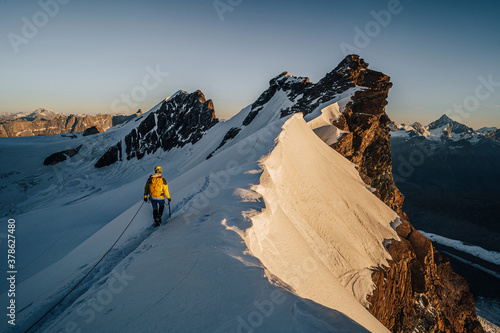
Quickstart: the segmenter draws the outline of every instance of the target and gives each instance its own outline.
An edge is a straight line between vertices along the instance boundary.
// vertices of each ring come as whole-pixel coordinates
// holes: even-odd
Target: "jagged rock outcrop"
[[[367,300],[371,303],[370,312],[393,332],[412,332],[416,330],[426,332],[484,332],[476,317],[473,298],[466,281],[452,270],[448,259],[435,250],[431,242],[411,226],[409,222],[406,221],[396,229],[402,241],[393,241],[386,247],[393,259],[388,268],[375,270],[372,276],[374,282],[377,287],[374,292]]]
[[[151,154],[155,152],[160,148],[167,151],[175,147],[182,147],[189,143],[195,143],[202,137],[204,133],[218,122],[215,114],[212,100],[207,100],[200,90],[193,93],[181,91],[176,93],[170,98],[162,103],[161,107],[157,111],[149,113],[147,117],[122,140],[112,147],[96,162],[95,167],[99,168],[108,166],[124,158],[128,160],[135,158],[141,159],[147,154]]]
[[[120,115],[103,114],[93,115],[67,115],[55,113],[49,110],[40,109],[30,114],[24,115],[13,115],[0,117],[0,137],[18,137],[27,136],[50,135],[69,133],[77,133],[82,132],[90,128],[95,126],[105,130],[109,128],[129,121],[137,117],[143,113],[140,110],[136,113],[128,116]]]
[[[74,156],[79,152],[83,145],[79,145],[79,146],[73,149],[69,149],[64,151],[58,152],[51,155],[46,158],[43,163],[44,165],[49,166],[55,165],[66,160],[66,159],[70,158]]]
[[[101,133],[105,131],[105,130],[98,126],[93,126],[89,128],[88,128],[84,131],[82,135],[85,136],[93,135]]]
[[[391,149],[389,129],[390,120],[385,111],[389,89],[393,86],[388,75],[368,69],[368,64],[355,55],[349,55],[336,68],[317,83],[312,83],[306,78],[293,76],[285,72],[272,79],[269,88],[252,104],[251,109],[241,126],[248,126],[256,116],[278,92],[285,93],[290,103],[285,103],[283,108],[277,111],[282,117],[298,112],[309,114],[351,88],[357,88],[351,101],[346,105],[341,116],[332,124],[347,133],[341,136],[338,141],[330,146],[357,165],[361,177],[368,185],[377,190],[373,193],[400,215],[403,223],[397,230],[402,240],[391,242],[387,248],[393,258],[389,267],[374,269],[373,280],[376,286],[374,293],[368,300],[371,304],[369,311],[393,332],[411,332],[418,328],[430,332],[483,332],[476,316],[472,296],[464,279],[453,273],[447,259],[437,252],[430,241],[412,227],[402,207],[404,199],[393,179]],[[226,135],[219,148],[239,132],[233,127]]]
[[[349,133],[341,137],[332,147],[358,166],[358,170],[363,179],[368,185],[377,190],[375,194],[390,207],[398,213],[402,218],[407,218],[402,209],[402,205],[404,198],[396,186],[392,175],[391,152],[388,127],[390,120],[385,111],[388,93],[392,85],[388,76],[376,71],[368,69],[368,64],[356,56],[347,56],[335,70],[327,75],[342,82],[342,86],[349,86],[350,81],[352,85],[366,87],[357,91],[352,98],[352,102],[347,104],[341,115],[334,125]]]
[[[486,137],[493,141],[498,142],[500,143],[500,129],[499,129],[489,132],[486,136]]]

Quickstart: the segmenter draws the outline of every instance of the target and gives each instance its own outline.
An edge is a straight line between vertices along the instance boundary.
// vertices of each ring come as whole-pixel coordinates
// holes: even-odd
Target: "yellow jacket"
[[[148,195],[154,199],[166,199],[164,198],[170,199],[170,196],[167,183],[160,173],[155,174],[151,175],[146,183],[144,190],[144,195],[146,199]]]

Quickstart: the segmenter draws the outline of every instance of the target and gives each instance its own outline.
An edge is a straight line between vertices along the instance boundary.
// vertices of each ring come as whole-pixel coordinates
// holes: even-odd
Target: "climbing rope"
[[[97,266],[107,255],[114,247],[118,242],[136,217],[142,207],[144,203],[144,200],[135,214],[128,224],[117,239],[107,251],[99,260],[86,274],[73,288],[69,291],[50,309],[32,325],[25,331],[25,333],[29,331],[34,327],[45,317],[53,310],[68,296],[80,285],[83,281]]]

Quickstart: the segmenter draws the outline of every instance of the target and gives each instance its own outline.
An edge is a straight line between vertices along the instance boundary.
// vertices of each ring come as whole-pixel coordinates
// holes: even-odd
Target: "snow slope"
[[[384,265],[389,257],[384,247],[385,242],[397,237],[390,224],[398,221],[397,215],[375,197],[363,183],[353,165],[319,139],[314,130],[326,126],[328,130],[322,139],[332,143],[339,134],[329,123],[342,108],[350,93],[339,96],[308,116],[309,125],[298,115],[280,120],[275,110],[291,102],[278,92],[248,126],[207,160],[230,128],[240,125],[250,110],[246,108],[231,120],[215,125],[196,144],[127,161],[99,170],[90,167],[105,148],[130,131],[132,124],[100,134],[97,139],[79,138],[74,140],[89,140],[80,153],[59,165],[62,174],[52,188],[48,169],[21,169],[23,174],[38,173],[39,182],[30,189],[37,199],[30,205],[12,207],[19,226],[17,237],[29,242],[29,246],[19,246],[20,273],[17,288],[17,326],[8,330],[15,332],[25,330],[47,311],[78,282],[109,248],[132,219],[131,225],[112,251],[78,287],[36,327],[34,331],[47,332],[79,331],[84,332],[249,332],[253,331],[294,332],[384,332],[388,331],[362,306],[371,290],[370,268]],[[141,202],[143,186],[152,167],[162,164],[172,195],[172,219],[157,229],[151,228],[151,207]],[[36,160],[50,150],[63,147],[66,139],[54,135],[51,147],[42,149],[43,141],[9,141],[14,146],[22,142],[25,152],[34,146],[43,151],[36,153]],[[68,183],[76,179],[74,192]],[[0,328],[4,332],[6,323],[2,321]]]

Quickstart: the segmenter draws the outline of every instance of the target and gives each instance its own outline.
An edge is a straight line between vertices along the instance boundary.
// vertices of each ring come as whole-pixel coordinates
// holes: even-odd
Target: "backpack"
[[[159,198],[163,197],[164,189],[164,185],[166,185],[166,180],[162,177],[150,177],[149,182],[149,193],[151,197],[155,198]]]

